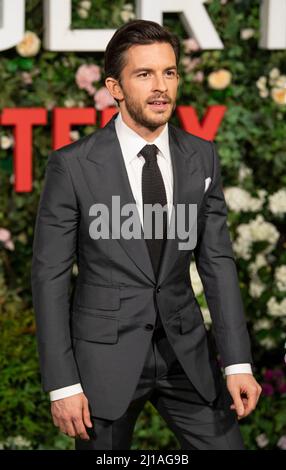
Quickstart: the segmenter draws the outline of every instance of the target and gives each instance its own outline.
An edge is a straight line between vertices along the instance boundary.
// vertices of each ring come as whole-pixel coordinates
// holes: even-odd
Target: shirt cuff
[[[54,390],[54,391],[49,392],[50,396],[50,400],[53,401],[68,397],[83,392],[83,390],[80,383],[73,385]]]
[[[251,364],[247,363],[241,363],[243,364],[238,364],[232,365],[225,367],[225,375],[238,374],[242,373],[246,373],[253,374],[252,371]]]

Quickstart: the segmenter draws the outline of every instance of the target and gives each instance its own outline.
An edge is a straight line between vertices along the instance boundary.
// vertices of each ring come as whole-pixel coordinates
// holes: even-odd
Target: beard
[[[150,130],[151,131],[155,131],[159,127],[163,125],[168,122],[174,111],[176,106],[175,102],[171,102],[171,106],[169,111],[162,114],[158,113],[157,117],[152,118],[138,102],[130,96],[124,92],[125,105],[128,112],[132,119],[138,124]]]

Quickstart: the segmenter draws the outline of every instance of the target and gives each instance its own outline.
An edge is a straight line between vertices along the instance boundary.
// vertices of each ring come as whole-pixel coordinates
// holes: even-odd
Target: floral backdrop
[[[285,354],[286,336],[286,256],[285,251],[286,173],[286,51],[259,49],[259,0],[208,0],[205,6],[224,44],[224,50],[201,50],[194,37],[189,39],[176,13],[164,14],[164,24],[179,35],[182,45],[182,56],[180,66],[181,81],[177,104],[193,105],[201,119],[209,105],[225,105],[227,109],[215,139],[221,161],[224,191],[228,209],[228,223],[233,244],[255,361],[254,374],[264,389],[258,406],[254,412],[240,423],[247,449],[286,449],[286,417],[285,408],[286,386]],[[72,449],[75,443],[72,439],[59,433],[52,423],[48,395],[41,390],[35,335],[35,327],[31,296],[30,273],[34,224],[47,158],[51,150],[51,121],[48,126],[33,129],[33,190],[29,193],[16,193],[13,188],[13,128],[0,127],[0,360],[1,377],[0,386],[0,447],[20,449]],[[104,86],[103,75],[103,53],[50,52],[42,47],[43,24],[41,0],[26,0],[26,31],[24,39],[14,48],[0,54],[0,78],[1,84],[0,107],[44,107],[50,111],[55,107],[95,107],[98,111],[116,104]],[[103,0],[72,0],[72,23],[75,28],[103,27],[116,28],[135,17],[133,2],[114,0],[112,5]],[[133,445],[133,449],[179,449],[177,440],[151,405],[147,403],[136,424]],[[211,321],[199,276],[192,261],[190,268],[190,275],[195,292],[200,302],[208,331],[211,335]],[[94,131],[96,126],[75,126],[70,134],[72,142]],[[171,122],[180,125],[175,113]],[[74,264],[73,280],[78,272]]]

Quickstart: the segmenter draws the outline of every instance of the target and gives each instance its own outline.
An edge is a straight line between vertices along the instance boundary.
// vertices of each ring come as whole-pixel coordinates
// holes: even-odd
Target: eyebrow
[[[135,74],[142,71],[149,71],[147,72],[153,71],[153,69],[146,67],[141,67],[136,69],[131,73],[134,74]],[[177,66],[176,65],[172,65],[172,66],[165,68],[164,71],[171,70],[169,69],[173,69],[177,70]]]

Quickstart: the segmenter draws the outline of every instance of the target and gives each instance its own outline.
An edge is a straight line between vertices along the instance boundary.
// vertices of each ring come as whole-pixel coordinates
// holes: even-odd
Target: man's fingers
[[[247,400],[248,402],[247,398],[242,398],[242,400],[244,407],[245,408],[247,404]],[[234,402],[230,407],[232,409],[236,409]]]
[[[73,423],[76,430],[76,435],[83,439],[89,440],[90,438],[86,431],[86,429],[82,420],[80,417],[74,419]]]
[[[83,418],[84,424],[88,427],[92,427],[92,423],[90,418],[90,414],[88,406],[88,401],[84,401],[83,408]]]
[[[59,427],[59,421],[56,417],[52,416],[54,425],[57,427]]]
[[[69,419],[62,419],[60,420],[59,421],[60,429],[63,433],[68,435],[71,437],[75,437],[76,433],[76,431],[71,420]]]
[[[254,386],[253,388],[249,388],[249,390],[246,390],[247,398],[247,403],[245,412],[246,412],[245,416],[249,415],[255,408],[257,403],[257,390]]]
[[[230,392],[234,402],[234,407],[238,416],[242,417],[244,414],[244,404],[240,395],[240,391],[238,387],[234,387]]]
[[[262,391],[262,387],[258,384],[257,385],[257,393],[256,406],[258,402]]]
[[[56,400],[51,404],[51,410],[55,426],[59,427],[62,432],[72,437],[76,437],[78,436],[83,439],[90,440],[86,427],[92,427],[87,399],[83,393],[79,393],[62,399]]]

